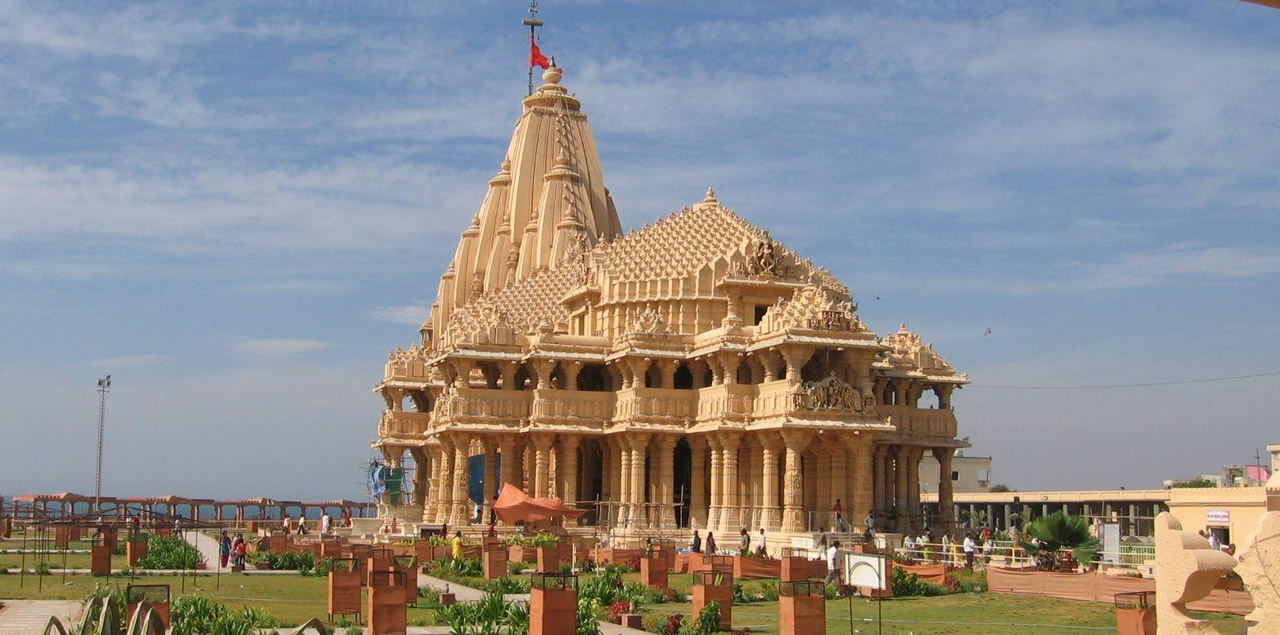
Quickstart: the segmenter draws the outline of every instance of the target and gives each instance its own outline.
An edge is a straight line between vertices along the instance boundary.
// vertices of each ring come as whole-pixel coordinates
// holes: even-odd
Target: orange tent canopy
[[[558,498],[549,498],[541,499],[531,497],[518,488],[508,483],[504,483],[500,494],[494,506],[498,519],[506,523],[514,523],[519,521],[534,522],[560,517],[575,519],[585,514],[587,510],[582,510],[567,506]]]

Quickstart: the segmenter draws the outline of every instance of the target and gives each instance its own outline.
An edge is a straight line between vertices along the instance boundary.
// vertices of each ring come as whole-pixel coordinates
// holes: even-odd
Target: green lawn
[[[882,603],[885,634],[1008,635],[1031,633],[1114,633],[1114,610],[1110,605],[1034,597],[987,593],[887,600]],[[296,624],[312,617],[324,617],[326,609],[326,578],[291,575],[253,576],[224,574],[219,582],[213,576],[187,577],[185,594],[197,593],[211,596],[234,608],[247,605],[264,608],[284,624]],[[96,584],[105,584],[107,579],[71,575],[64,586],[60,576],[44,576],[42,592],[38,590],[38,578],[27,575],[24,588],[20,588],[18,575],[0,575],[0,599],[76,599],[84,597]],[[827,601],[828,632],[851,633],[849,614],[853,613],[852,633],[876,633],[876,602],[858,599]],[[733,607],[735,628],[749,626],[754,633],[777,633],[777,602],[758,602]],[[691,605],[686,602],[651,605],[642,609],[643,613],[660,616],[678,613],[690,617]],[[1210,614],[1221,633],[1235,633],[1244,625],[1241,617]],[[170,576],[143,576],[137,582],[169,584],[175,597],[183,591],[179,578]],[[433,623],[431,610],[410,608],[408,623]],[[689,594],[690,575],[671,575],[672,586]],[[127,585],[130,580],[112,577],[111,584]],[[626,581],[638,580],[638,574],[626,574]],[[759,582],[747,581],[748,590]]]

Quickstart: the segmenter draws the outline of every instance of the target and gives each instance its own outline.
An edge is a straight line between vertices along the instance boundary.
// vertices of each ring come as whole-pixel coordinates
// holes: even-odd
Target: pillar
[[[722,473],[723,455],[721,451],[721,446],[717,437],[708,437],[707,439],[710,450],[711,466],[710,464],[709,487],[710,498],[707,525],[708,532],[718,529],[723,505],[722,492],[723,480]]]
[[[745,463],[749,468],[749,477],[747,481],[750,485],[749,515],[742,523],[749,528],[757,530],[763,526],[764,493],[763,464],[763,456],[760,450],[754,444],[746,448],[747,461]]]
[[[563,462],[561,479],[563,484],[563,500],[565,504],[570,505],[576,503],[579,495],[578,488],[578,475],[579,467],[578,452],[581,439],[575,435],[565,435],[561,437]]]
[[[615,471],[617,475],[614,480],[616,500],[621,504],[616,508],[618,525],[630,523],[633,500],[630,482],[631,478],[631,467],[629,441],[622,435],[614,436]]]
[[[851,525],[855,518],[852,514],[852,505],[846,490],[848,482],[848,460],[849,448],[838,438],[835,443],[829,444],[830,454],[829,465],[831,488],[830,496],[834,505],[835,500],[839,500],[843,510],[843,522],[846,526]],[[832,523],[836,522],[833,516]]]
[[[879,445],[874,448],[873,455],[873,488],[874,506],[876,510],[884,509],[886,497],[885,466],[887,451],[887,446],[883,445]]]
[[[690,529],[707,528],[708,515],[706,490],[706,440],[700,436],[692,436],[687,439],[691,452],[691,481],[690,504]]]
[[[818,525],[831,529],[834,525],[834,518],[831,512],[834,501],[832,481],[832,459],[831,455],[834,449],[829,446],[831,439],[825,434],[819,436],[820,443],[818,443],[815,453],[816,461],[816,492],[814,509],[818,512],[816,521]]]
[[[722,449],[722,463],[723,483],[721,488],[722,506],[720,521],[722,532],[726,537],[730,535],[736,536],[741,528],[741,511],[740,484],[738,478],[738,448],[742,439],[734,433],[724,433],[721,439]]]
[[[515,483],[519,477],[519,462],[517,458],[516,445],[514,437],[510,435],[504,435],[499,439],[498,448],[501,458],[501,466],[499,484],[500,488],[503,484],[512,483],[514,488],[519,486]]]
[[[911,446],[911,451],[909,455],[908,474],[907,503],[911,521],[909,526],[913,530],[922,529],[923,517],[920,501],[919,467],[924,451],[924,447]]]
[[[631,452],[631,481],[632,499],[634,507],[633,522],[638,527],[647,526],[647,516],[645,508],[645,486],[647,482],[647,476],[645,468],[645,461],[647,454],[649,434],[633,434]]]
[[[763,499],[761,517],[761,525],[768,531],[777,531],[781,525],[781,509],[778,493],[778,457],[779,445],[776,436],[772,433],[766,433],[761,439],[762,481]]]
[[[895,446],[894,458],[895,468],[894,472],[895,480],[895,531],[902,532],[909,528],[909,512],[908,503],[909,487],[908,468],[912,452],[910,447],[903,445]]]
[[[469,452],[470,438],[464,435],[457,437],[454,447],[453,488],[453,511],[450,524],[456,526],[466,526],[471,524],[471,509],[468,488],[470,478],[469,463]]]
[[[677,437],[670,435],[665,435],[657,439],[659,496],[657,501],[659,510],[658,525],[664,529],[673,529],[677,525],[674,505],[674,451],[677,441]]]
[[[501,474],[498,468],[498,447],[496,442],[491,438],[486,437],[483,441],[485,460],[484,465],[482,506],[484,510],[482,522],[486,521],[489,515],[489,511],[492,507],[494,497],[497,495]]]
[[[577,378],[582,368],[582,364],[579,360],[573,362],[563,364],[566,390],[574,391],[578,390],[577,385]]]
[[[539,433],[533,436],[534,450],[535,454],[534,461],[535,465],[534,474],[534,498],[548,498],[550,487],[549,481],[550,465],[550,453],[552,437],[546,434]]]
[[[784,491],[782,532],[798,532],[804,529],[802,502],[803,492],[803,481],[801,469],[801,454],[809,441],[811,432],[797,430],[784,430],[782,434],[785,446]]]
[[[853,452],[853,490],[850,494],[851,502],[846,503],[848,511],[850,524],[856,523],[861,524],[873,507],[873,478],[874,474],[873,445],[873,439],[865,437],[855,437],[851,443]]]
[[[945,532],[950,532],[954,530],[954,520],[955,516],[953,498],[953,482],[951,477],[954,448],[946,447],[938,447],[931,450],[939,465],[938,499],[939,517],[939,526]]]
[[[437,508],[435,519],[436,524],[449,524],[453,506],[454,479],[455,469],[455,456],[452,441],[442,437],[440,449],[441,455],[439,479],[439,496],[436,502]]]

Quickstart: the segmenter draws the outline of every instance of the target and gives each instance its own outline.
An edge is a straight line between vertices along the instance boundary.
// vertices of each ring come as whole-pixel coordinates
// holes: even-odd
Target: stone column
[[[832,476],[830,497],[834,506],[835,501],[839,500],[842,507],[843,521],[846,525],[852,524],[852,505],[846,490],[848,482],[848,460],[849,449],[842,439],[833,439],[834,442],[829,444],[830,455],[829,464],[829,469]],[[833,514],[832,523],[836,522]]]
[[[502,486],[508,483],[512,483],[514,488],[518,486],[514,484],[518,478],[519,467],[515,449],[516,445],[514,437],[510,435],[504,435],[498,439],[498,451],[500,455],[500,476],[496,484],[500,495]],[[505,526],[505,522],[498,523]]]
[[[577,435],[563,435],[561,439],[563,463],[560,470],[563,487],[563,502],[568,505],[576,503],[579,495],[578,488],[578,478],[579,464],[578,455],[580,439]]]
[[[738,476],[738,447],[742,439],[734,433],[726,433],[721,437],[723,483],[721,488],[722,502],[722,508],[720,522],[723,534],[736,536],[741,528],[741,512],[742,504]]]
[[[669,389],[674,387],[674,376],[678,368],[678,361],[670,359],[659,360],[659,368],[661,376],[661,383],[660,387]]]
[[[925,449],[915,445],[912,450],[908,472],[908,504],[911,514],[912,522],[911,526],[913,530],[923,529],[923,511],[920,499],[920,489],[919,468]]]
[[[778,493],[778,457],[779,445],[776,436],[772,433],[764,433],[761,438],[761,446],[763,499],[761,517],[761,525],[768,531],[777,531],[781,525],[781,509]]]
[[[453,506],[455,453],[452,441],[446,438],[442,438],[440,448],[441,456],[439,478],[438,496],[436,501],[437,509],[434,521],[438,524],[446,524],[450,523]]]
[[[752,445],[746,449],[748,458],[747,465],[749,465],[750,501],[750,513],[748,518],[744,520],[744,525],[757,530],[763,526],[764,493],[763,464],[763,457],[760,449]]]
[[[718,437],[708,435],[707,439],[710,450],[710,456],[711,462],[709,479],[710,500],[707,524],[708,531],[713,531],[719,528],[719,523],[723,504],[722,493],[723,477],[722,472],[723,457]]]
[[[570,363],[567,362],[563,364],[565,383],[565,389],[571,391],[578,391],[577,379],[582,369],[582,365],[580,361],[575,361]]]
[[[536,377],[535,388],[539,390],[546,390],[551,388],[551,377],[554,371],[556,363],[554,360],[544,359],[535,359],[528,362]]]
[[[911,447],[904,445],[900,445],[895,447],[895,511],[896,515],[895,530],[900,533],[909,528],[909,474],[910,458],[913,453]]]
[[[669,434],[658,438],[658,469],[659,491],[660,495],[658,500],[660,513],[658,525],[664,529],[674,529],[677,525],[674,505],[674,450],[678,438]]]
[[[633,523],[638,527],[647,526],[648,519],[644,505],[645,501],[645,487],[647,482],[645,466],[649,438],[649,434],[632,434],[631,461],[631,480],[632,496],[635,512],[633,516]]]
[[[631,485],[631,473],[630,444],[628,439],[621,435],[615,435],[613,439],[613,453],[616,458],[616,476],[614,481],[615,489],[615,498],[620,504],[617,508],[617,524],[624,525],[630,523],[633,503]]]
[[[453,510],[450,524],[454,526],[466,526],[471,524],[471,509],[468,491],[470,477],[469,464],[469,450],[470,440],[468,436],[462,435],[457,438],[454,445]]]
[[[542,433],[534,434],[532,439],[535,449],[533,481],[534,485],[534,498],[548,498],[550,487],[550,456],[552,436]]]
[[[850,495],[852,502],[846,505],[849,524],[861,524],[873,507],[873,440],[865,437],[851,441],[854,461],[852,468],[854,475],[854,488]]]
[[[886,481],[885,477],[886,471],[885,464],[887,460],[887,445],[878,445],[874,447],[873,456],[873,485],[874,507],[878,510],[886,508]],[[862,517],[857,520],[861,521]]]
[[[954,530],[954,523],[955,515],[953,497],[953,490],[954,486],[951,477],[954,449],[950,447],[938,447],[931,450],[939,465],[938,497],[939,519],[939,526],[943,531],[950,532]]]
[[[428,457],[428,463],[429,477],[423,503],[422,522],[427,523],[435,523],[439,493],[440,457],[439,447],[434,446],[427,446],[426,450]]]
[[[501,478],[501,474],[498,468],[498,444],[494,439],[487,437],[483,441],[485,456],[485,464],[483,480],[483,496],[484,520],[488,518],[493,502],[494,497],[497,496]]]
[[[815,511],[817,511],[817,524],[823,527],[832,528],[834,524],[834,519],[831,513],[831,509],[834,503],[832,477],[832,459],[831,455],[834,451],[828,435],[819,435],[819,442],[815,451],[816,463],[816,482]]]
[[[798,430],[783,430],[782,435],[786,448],[784,478],[784,492],[782,532],[796,532],[803,531],[804,525],[802,502],[803,496],[803,482],[801,460],[801,454],[809,442],[812,433]]]
[[[706,440],[700,436],[692,436],[687,438],[691,453],[690,529],[706,529],[709,525],[707,524],[708,516],[706,489]]]

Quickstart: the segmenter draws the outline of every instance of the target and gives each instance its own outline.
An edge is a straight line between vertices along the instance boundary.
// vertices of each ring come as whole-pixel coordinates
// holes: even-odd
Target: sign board
[[[1120,525],[1115,523],[1102,523],[1097,526],[1102,546],[1102,554],[1104,562],[1113,563],[1117,562],[1121,551],[1120,534]]]
[[[879,554],[855,553],[843,553],[843,568],[845,583],[853,586],[862,587],[878,590],[887,590],[891,589],[888,573],[887,557]]]
[[[1207,524],[1222,525],[1230,525],[1230,510],[1209,510],[1206,512],[1207,518]]]

